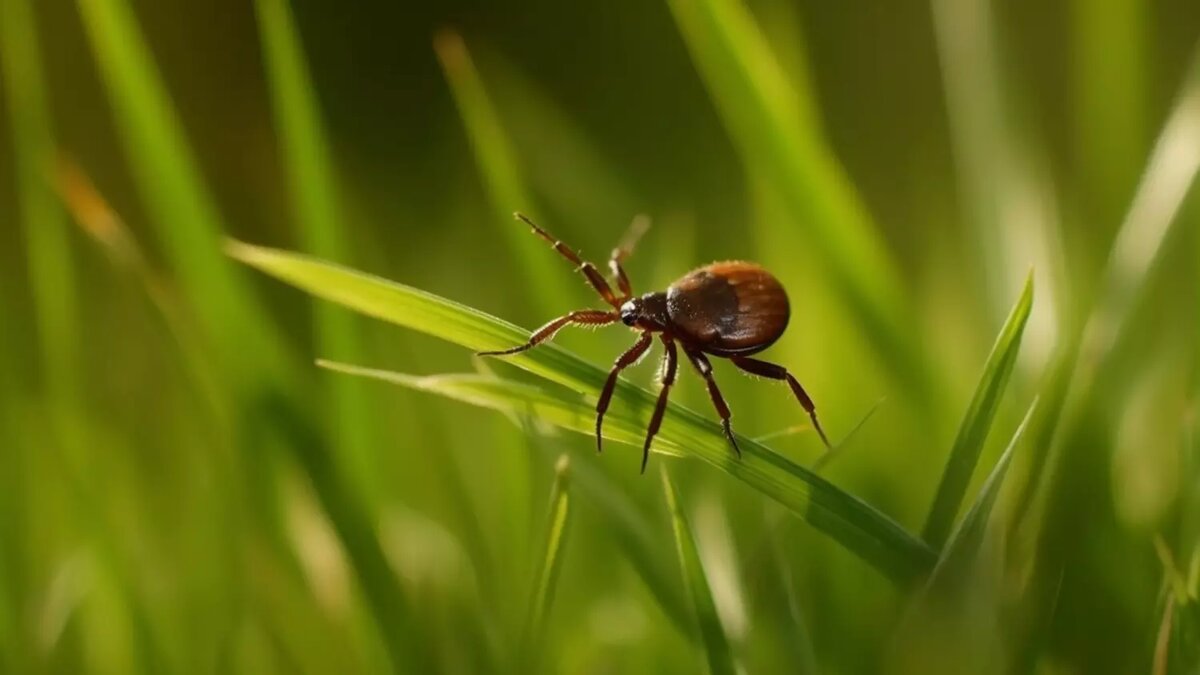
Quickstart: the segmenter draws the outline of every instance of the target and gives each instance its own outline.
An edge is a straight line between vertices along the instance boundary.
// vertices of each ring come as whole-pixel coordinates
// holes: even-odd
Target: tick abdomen
[[[767,348],[779,338],[787,327],[790,314],[788,299],[782,285],[768,272],[756,264],[739,261],[714,263],[694,270],[671,285],[667,292],[667,308],[674,330],[704,351],[718,356],[749,355]]]

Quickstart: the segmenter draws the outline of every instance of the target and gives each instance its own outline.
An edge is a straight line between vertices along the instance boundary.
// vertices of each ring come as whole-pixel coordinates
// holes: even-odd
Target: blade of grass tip
[[[339,212],[332,158],[299,35],[287,0],[257,0],[255,4],[266,69],[271,87],[276,124],[282,141],[284,165],[288,173],[293,216],[299,224],[304,249],[331,259],[346,259],[349,247],[339,226]],[[354,481],[369,494],[379,496],[378,474],[371,469],[372,428],[370,410],[362,384],[345,378],[329,378],[329,419],[336,428],[340,454],[348,457]],[[350,360],[360,360],[363,350],[352,315],[342,308],[317,303],[313,309],[316,348],[319,353]]]
[[[43,77],[40,47],[33,5],[27,0],[8,0],[0,3],[0,71],[11,124],[13,157],[20,224],[25,241],[29,282],[33,298],[34,319],[40,351],[40,361],[47,397],[61,418],[56,426],[61,435],[72,435],[79,425],[70,420],[78,403],[79,341],[77,298],[74,269],[65,217],[45,177],[55,151],[50,111]],[[60,442],[72,443],[70,438],[59,438]]]
[[[1033,304],[1033,272],[1028,276],[1023,290],[998,336],[986,363],[982,376],[959,430],[948,460],[923,533],[924,540],[936,549],[940,549],[952,527],[991,427],[1019,351],[1022,335]]]
[[[572,517],[571,500],[569,489],[570,462],[566,455],[561,455],[556,464],[545,533],[544,552],[540,562],[535,585],[530,597],[523,649],[527,662],[532,670],[537,670],[539,646],[544,644],[546,621],[553,604],[563,557],[563,552]]]
[[[527,282],[525,292],[532,299],[534,308],[545,313],[559,312],[569,298],[562,290],[565,264],[549,251],[545,242],[529,233],[529,228],[519,223],[512,222],[514,212],[533,208],[532,194],[522,179],[520,163],[462,37],[453,30],[443,29],[434,36],[434,48],[453,95],[471,143],[492,207],[493,219],[507,242]]]
[[[1027,518],[1039,490],[1048,489],[1042,482],[1056,432],[1084,406],[1085,400],[1097,392],[1092,386],[1112,347],[1129,327],[1129,320],[1137,298],[1142,296],[1150,272],[1161,256],[1164,243],[1181,220],[1177,216],[1200,171],[1200,44],[1197,45],[1178,97],[1156,142],[1129,209],[1114,240],[1104,272],[1100,288],[1083,329],[1068,337],[1053,370],[1051,383],[1054,387],[1031,433],[1035,450],[1017,506],[1017,513]],[[1059,472],[1064,481],[1071,472]]]
[[[827,481],[747,438],[741,443],[743,459],[735,458],[709,418],[677,405],[669,405],[656,447],[671,448],[701,459],[782,503],[896,580],[909,580],[927,571],[934,557],[929,548],[879,511],[833,486]],[[497,349],[521,343],[528,334],[516,326],[429,293],[296,254],[231,242],[227,248],[231,256],[321,298],[340,303],[365,314],[441,338],[476,351]],[[607,376],[606,372],[551,343],[507,358],[513,365],[589,396],[597,395]],[[640,423],[639,438],[644,432],[645,418],[654,407],[657,396],[621,380],[614,396],[614,408]]]
[[[794,222],[805,228],[807,239],[824,265],[834,287],[894,375],[910,389],[912,398],[927,407],[934,397],[934,386],[911,321],[897,270],[852,183],[824,139],[813,100],[812,90],[802,73],[785,74],[747,8],[736,0],[667,0],[694,61],[745,162],[767,181],[786,201]],[[762,245],[768,250],[779,243],[768,240],[774,233],[767,229]]]
[[[734,656],[719,617],[689,523],[679,502],[679,496],[664,467],[661,472],[664,491],[671,518],[681,570],[690,597],[709,666],[709,672],[713,675],[733,675],[736,671]]]
[[[257,305],[244,280],[221,256],[222,222],[213,199],[204,184],[197,163],[127,0],[77,0],[80,14],[111,103],[136,186],[174,271],[179,274],[182,288],[199,315],[206,334],[213,338],[229,374],[240,378],[254,373],[277,372],[282,363],[283,342],[275,327]]]
[[[577,462],[571,466],[571,485],[580,498],[593,506],[595,511],[603,520],[603,531],[611,536],[658,603],[664,614],[669,618],[685,637],[694,638],[690,623],[690,614],[675,582],[675,575],[663,562],[659,538],[649,524],[652,518],[646,505],[634,499],[601,467],[584,462]],[[525,409],[520,420],[514,411],[507,414],[521,429],[531,425],[522,423],[534,417],[530,409]],[[320,360],[319,365],[341,371],[340,365]],[[495,378],[495,374],[484,367],[481,376]],[[542,443],[537,446],[548,453],[547,444]]]

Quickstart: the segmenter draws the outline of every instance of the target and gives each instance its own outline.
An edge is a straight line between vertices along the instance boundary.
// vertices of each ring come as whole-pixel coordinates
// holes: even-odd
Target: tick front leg
[[[740,449],[732,433],[730,421],[731,413],[723,397],[713,376],[711,363],[702,352],[689,348],[685,345],[684,350],[694,367],[705,380],[711,400],[721,419],[721,423],[724,434],[740,459],[741,456]]]
[[[614,363],[599,397],[596,408],[597,415],[595,432],[598,452],[602,449],[602,439],[601,432],[603,418],[610,402],[619,373],[627,367],[637,362],[644,354],[652,344],[652,334],[646,331],[633,346],[619,357]]]
[[[832,447],[818,421],[814,403],[797,380],[785,367],[756,359],[732,356],[731,361],[742,370],[752,374],[787,382],[798,400],[811,419],[814,427],[827,448]]]
[[[659,430],[668,400],[670,391],[675,379],[677,368],[677,351],[674,341],[663,333],[660,337],[665,347],[664,366],[661,381],[662,386],[653,415],[649,424],[643,450],[641,473],[644,474],[647,464],[652,440]]]
[[[578,310],[553,320],[536,330],[525,344],[505,350],[476,352],[480,356],[505,356],[525,351],[541,343],[550,339],[563,327],[567,325],[587,325],[596,326],[610,324],[620,319],[619,314],[602,310]]]
[[[523,214],[518,212],[514,214],[514,217],[530,226],[537,235],[550,243],[557,252],[573,264],[583,273],[589,283],[603,299],[607,303],[617,309],[621,303],[616,297],[608,284],[593,263],[583,260],[580,255]]]

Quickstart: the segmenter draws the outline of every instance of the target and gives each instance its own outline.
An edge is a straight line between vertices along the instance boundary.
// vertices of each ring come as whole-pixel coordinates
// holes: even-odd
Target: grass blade
[[[1038,405],[1036,398],[1015,431],[1006,448],[990,473],[973,505],[947,540],[939,560],[930,576],[927,589],[937,589],[951,574],[960,574],[968,567],[982,544],[988,521],[1017,446],[1021,440]]]
[[[512,221],[513,212],[531,210],[534,204],[531,192],[524,183],[516,152],[512,147],[493,103],[485,88],[462,37],[454,31],[444,30],[435,36],[434,47],[456,102],[471,142],[493,211],[493,219],[521,267],[523,276],[527,281],[527,293],[532,298],[534,307],[549,312],[561,307],[567,299],[561,290],[564,263],[546,250],[545,242],[529,234],[528,228]],[[553,232],[557,231],[553,224],[545,224]]]
[[[669,509],[682,573],[691,598],[711,675],[733,675],[736,671],[733,654],[718,614],[689,523],[679,503],[678,494],[665,469],[662,469],[662,478],[666,499]]]
[[[29,0],[7,0],[0,3],[0,70],[11,123],[13,157],[22,231],[25,239],[30,288],[34,298],[35,320],[45,383],[50,396],[58,404],[72,405],[79,366],[76,351],[78,338],[75,278],[66,220],[46,179],[55,151],[50,112],[42,73],[40,48],[33,6]]]
[[[205,186],[196,161],[127,0],[78,0],[82,20],[114,110],[115,118],[136,185],[173,269],[179,274],[183,290],[201,318],[203,326],[234,373],[259,373],[277,366],[281,342],[275,328],[257,306],[243,278],[221,256],[222,223],[215,204]]]
[[[1016,509],[1021,520],[1029,515],[1039,494],[1057,431],[1070,423],[1086,405],[1084,400],[1094,394],[1093,385],[1112,348],[1129,327],[1136,300],[1142,296],[1151,271],[1162,256],[1165,242],[1181,220],[1178,216],[1200,170],[1200,44],[1196,45],[1177,99],[1157,140],[1128,211],[1115,238],[1104,270],[1102,283],[1082,329],[1068,337],[1054,366],[1044,404],[1032,431],[1034,452]],[[1059,474],[1065,479],[1069,472]]]
[[[524,644],[524,652],[530,666],[536,671],[537,659],[534,655],[539,651],[538,645],[542,644],[545,633],[546,620],[553,604],[558,578],[562,563],[562,553],[568,533],[572,514],[569,487],[569,458],[563,454],[556,463],[546,530],[545,549],[538,572],[536,584],[531,595]]]
[[[883,514],[820,477],[750,439],[739,439],[744,458],[734,458],[712,420],[677,405],[671,405],[662,425],[658,447],[673,446],[720,469],[786,505],[895,580],[907,581],[927,571],[934,555],[927,547]],[[228,248],[231,255],[245,263],[312,294],[384,320],[453,342],[472,350],[494,350],[520,343],[528,334],[516,326],[432,294],[301,255],[234,242]],[[509,357],[510,363],[581,393],[596,395],[604,383],[606,372],[552,344]],[[656,399],[650,392],[622,381],[617,386],[612,408],[641,420],[647,419]],[[562,397],[547,397],[560,406]],[[578,405],[568,413],[578,416]]]
[[[908,385],[916,398],[928,403],[933,391],[913,331],[896,268],[848,177],[824,140],[810,89],[800,73],[785,74],[746,7],[736,0],[669,0],[669,5],[692,56],[746,164],[786,200],[792,221],[806,228],[807,240],[825,266],[836,290],[900,381]],[[768,249],[779,242],[763,241]]]
[[[940,558],[924,587],[913,598],[891,640],[891,653],[886,660],[895,665],[888,671],[899,673],[955,673],[960,672],[1001,673],[996,660],[1004,654],[1001,626],[1003,588],[996,583],[1003,574],[1001,567],[1002,555],[984,546],[990,517],[1018,445],[1037,405],[1035,400],[1014,433],[1006,449],[994,466],[973,505],[948,540]]]
[[[1020,297],[1010,313],[996,340],[985,366],[984,371],[956,438],[923,533],[924,540],[935,548],[940,549],[950,531],[960,507],[1005,389],[1019,351],[1023,331],[1032,307],[1033,297],[1033,276],[1030,272]]]
[[[295,22],[287,0],[258,0],[255,5],[267,72],[273,98],[273,108],[283,147],[283,164],[288,171],[293,215],[298,224],[304,248],[315,254],[340,259],[346,258],[348,246],[341,230],[332,158]],[[342,378],[332,378],[324,384],[329,388],[330,418],[337,427],[334,437],[339,439],[339,453],[349,457],[354,481],[374,493],[375,483],[369,461],[372,444],[369,410],[361,384]],[[359,360],[363,354],[353,315],[340,308],[318,303],[314,310],[316,348],[320,353],[349,360]]]

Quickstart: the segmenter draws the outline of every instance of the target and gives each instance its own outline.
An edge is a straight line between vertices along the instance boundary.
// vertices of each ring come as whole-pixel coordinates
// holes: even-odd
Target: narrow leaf
[[[545,634],[546,621],[553,603],[562,562],[562,554],[569,528],[572,513],[569,489],[569,458],[563,454],[557,461],[555,478],[552,488],[544,544],[544,550],[530,602],[524,644],[525,653],[531,664],[536,663],[535,654]]]
[[[332,158],[305,58],[288,0],[256,0],[258,23],[275,116],[283,151],[283,164],[288,174],[293,219],[298,223],[304,248],[313,253],[334,258],[345,258],[349,247],[342,234]],[[339,453],[348,458],[356,483],[370,491],[375,485],[369,459],[371,451],[369,408],[360,384],[343,378],[334,378],[328,383],[331,412],[329,418],[337,428],[333,436],[339,440]],[[361,360],[362,346],[354,325],[354,317],[344,309],[319,303],[314,309],[314,331],[317,350],[331,357],[349,360]]]
[[[961,425],[940,483],[924,532],[924,540],[935,548],[941,548],[958,512],[992,424],[1007,382],[1017,358],[1023,331],[1031,310],[1033,298],[1033,276],[1030,272],[1020,297],[1010,313],[996,340],[985,366],[983,374]]]
[[[202,179],[199,168],[128,0],[77,0],[82,20],[113,108],[120,136],[137,188],[174,272],[178,274],[187,297],[196,309],[205,330],[231,366],[229,372],[237,377],[277,367],[282,343],[276,329],[259,308],[243,278],[221,255],[222,221],[214,201]]]
[[[934,558],[930,549],[882,513],[793,462],[748,438],[738,438],[744,457],[737,459],[711,419],[678,405],[670,405],[655,447],[671,447],[707,462],[776,499],[895,580],[905,582],[927,571]],[[238,259],[314,295],[379,318],[476,350],[495,350],[523,342],[528,332],[471,308],[416,289],[300,255],[232,242],[228,252]],[[551,343],[507,358],[512,364],[591,397],[597,395],[606,378],[606,372]],[[616,388],[612,408],[648,420],[657,396],[623,381]],[[594,418],[581,412],[584,407],[577,398],[574,409],[565,408],[575,424]],[[552,408],[566,406],[562,397],[543,396],[537,403]]]
[[[679,503],[678,494],[665,469],[662,469],[662,477],[665,494],[671,517],[681,569],[692,602],[711,674],[716,675],[732,674],[736,672],[733,655],[726,635],[718,614],[689,523]]]
[[[1038,405],[1035,399],[1011,438],[1008,445],[989,475],[973,505],[948,539],[939,560],[930,577],[927,588],[936,590],[951,574],[960,573],[967,568],[978,552],[983,541],[990,515],[998,497],[1000,489],[1011,463],[1012,457]]]
[[[548,311],[560,306],[567,299],[561,291],[567,264],[548,251],[544,241],[529,235],[528,228],[513,221],[512,214],[517,211],[530,211],[534,206],[532,194],[523,179],[517,151],[513,147],[462,37],[454,31],[444,30],[435,36],[434,47],[454,97],[472,146],[492,207],[492,220],[520,263],[528,294],[532,298],[533,306]],[[547,224],[551,232],[557,229]]]

